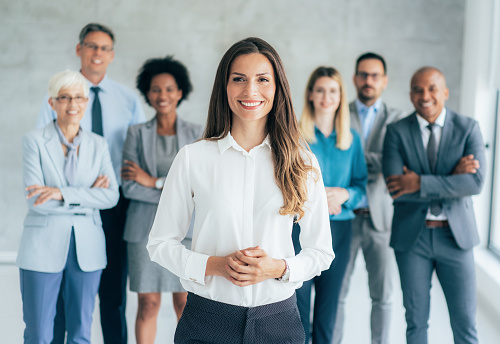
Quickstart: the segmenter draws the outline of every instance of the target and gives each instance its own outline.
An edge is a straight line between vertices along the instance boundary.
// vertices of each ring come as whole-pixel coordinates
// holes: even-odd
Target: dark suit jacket
[[[478,244],[479,240],[476,225],[471,196],[480,192],[484,182],[486,165],[483,141],[478,124],[475,120],[457,114],[447,109],[446,117],[438,150],[436,173],[432,175],[424,147],[416,113],[388,126],[383,148],[383,172],[385,177],[403,174],[403,165],[421,176],[421,189],[415,193],[403,195],[394,201],[394,214],[392,226],[391,246],[396,250],[403,251],[410,249],[425,226],[425,221],[428,208],[432,200],[438,200],[442,203],[444,212],[447,216],[451,231],[459,247],[463,249],[469,249]],[[475,159],[479,161],[480,167],[475,174],[452,174],[455,167],[461,158],[472,153]]]
[[[403,118],[403,111],[396,109],[387,107],[383,102],[380,109],[376,117],[371,131],[365,143],[363,139],[364,153],[367,165],[368,173],[367,194],[372,222],[376,230],[386,232],[390,231],[393,214],[393,210],[392,199],[388,192],[382,172],[382,149],[387,125]],[[349,107],[350,111],[351,127],[362,135],[362,127],[355,102],[350,102]]]
[[[124,240],[128,242],[140,242],[148,236],[152,226],[161,194],[163,190],[145,187],[132,180],[123,180],[122,185],[124,195],[131,200],[127,213],[126,223],[124,233]],[[156,151],[157,125],[156,116],[153,119],[145,123],[134,125],[129,127],[123,151],[123,160],[128,160],[136,163],[151,176],[156,177],[162,177],[157,175]],[[177,116],[176,123],[176,132],[179,149],[188,144],[192,143],[201,137],[202,133],[202,126],[184,121]]]

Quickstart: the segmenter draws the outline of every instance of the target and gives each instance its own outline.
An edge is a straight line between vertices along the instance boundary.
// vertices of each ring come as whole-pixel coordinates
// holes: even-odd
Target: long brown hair
[[[226,137],[231,129],[232,115],[227,96],[227,86],[231,64],[238,56],[255,53],[263,54],[270,62],[275,73],[276,89],[272,108],[267,117],[266,127],[270,138],[275,180],[283,195],[284,203],[280,210],[280,215],[298,215],[299,219],[304,215],[304,205],[307,200],[307,174],[317,172],[310,161],[306,161],[311,155],[306,152],[308,148],[307,144],[299,132],[296,117],[292,105],[290,89],[282,62],[278,54],[272,46],[263,40],[255,37],[250,37],[236,43],[224,54],[217,70],[209,106],[207,122],[203,138],[210,140],[216,140]]]
[[[336,147],[342,150],[347,150],[351,146],[352,140],[352,135],[350,129],[350,116],[344,84],[340,73],[334,68],[321,66],[314,70],[310,77],[305,91],[304,106],[299,123],[300,130],[305,139],[310,143],[315,142],[314,125],[314,120],[315,112],[313,102],[309,100],[310,93],[313,92],[314,85],[318,79],[325,76],[329,77],[338,82],[341,97],[339,105],[334,117],[334,126],[337,136]]]

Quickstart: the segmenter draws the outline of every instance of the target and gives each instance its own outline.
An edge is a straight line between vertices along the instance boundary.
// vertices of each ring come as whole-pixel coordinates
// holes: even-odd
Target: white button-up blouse
[[[247,152],[237,144],[230,134],[217,141],[202,140],[182,148],[176,156],[165,183],[147,246],[151,259],[180,277],[183,287],[188,291],[211,300],[239,306],[254,307],[284,300],[292,296],[296,288],[300,287],[303,281],[310,279],[329,267],[334,257],[332,245],[326,194],[316,157],[309,153],[317,174],[307,177],[308,199],[305,205],[305,214],[299,223],[301,227],[300,240],[302,251],[295,257],[291,236],[293,217],[280,215],[279,211],[283,204],[283,196],[275,181],[269,137],[260,145]],[[290,278],[288,283],[270,279],[250,286],[240,287],[233,284],[223,277],[205,275],[207,261],[210,256],[223,256],[257,245],[275,259],[286,259],[290,269]],[[189,228],[193,209],[196,213],[191,250],[180,244]]]

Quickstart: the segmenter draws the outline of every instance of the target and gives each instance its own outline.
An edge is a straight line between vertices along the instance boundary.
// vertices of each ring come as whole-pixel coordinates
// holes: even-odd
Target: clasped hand
[[[34,206],[42,205],[43,204],[50,200],[55,200],[62,201],[63,197],[61,192],[59,188],[41,185],[29,185],[25,190],[30,192],[26,198],[29,199],[38,195],[39,196],[34,203]],[[99,175],[93,184],[91,188],[108,188],[110,181],[108,176],[104,175]]]
[[[207,269],[207,274],[218,275],[224,277],[237,286],[246,286],[256,284],[267,279],[281,277],[286,267],[284,260],[280,259],[274,259],[268,255],[266,251],[257,246],[237,251],[225,257],[210,257]]]
[[[325,187],[327,196],[328,210],[330,215],[336,215],[342,212],[342,206],[349,198],[349,193],[347,189],[339,187]]]

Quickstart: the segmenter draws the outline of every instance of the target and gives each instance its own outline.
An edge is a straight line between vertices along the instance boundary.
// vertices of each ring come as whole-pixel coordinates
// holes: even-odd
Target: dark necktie
[[[101,89],[98,87],[91,87],[91,89],[94,93],[94,99],[92,107],[92,132],[93,132],[99,135],[103,136],[102,114],[101,104],[99,98],[98,93]]]
[[[433,128],[435,127],[435,123],[431,123],[426,127],[430,130],[430,134],[427,147],[427,153],[429,164],[432,172],[434,175],[436,171],[437,153],[438,147],[435,135],[434,136]],[[441,202],[437,201],[431,201],[430,208],[431,214],[435,216],[439,215],[442,211],[442,206]]]

